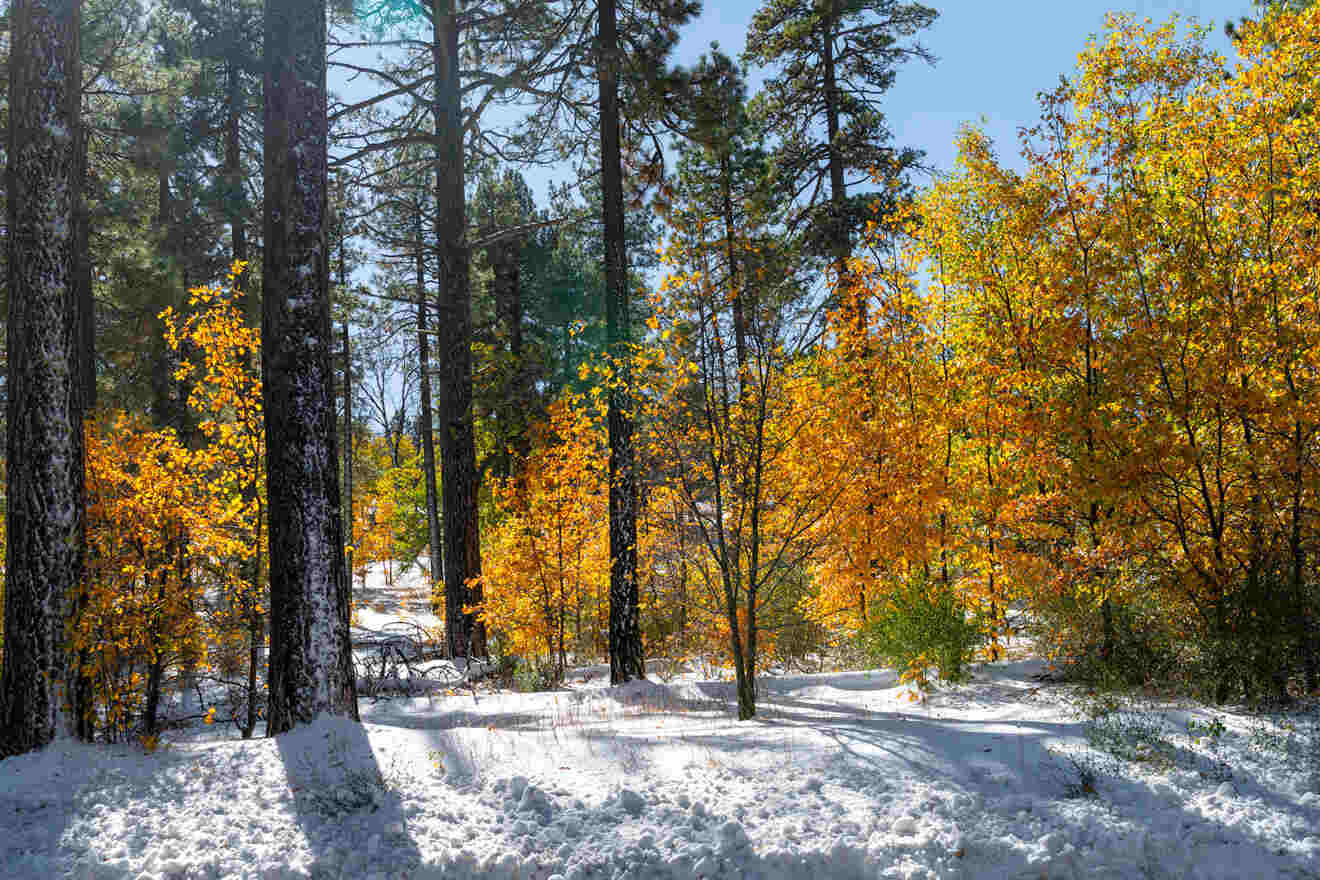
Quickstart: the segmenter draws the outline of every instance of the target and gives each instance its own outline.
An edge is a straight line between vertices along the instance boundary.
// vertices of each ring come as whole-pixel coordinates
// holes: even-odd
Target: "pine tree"
[[[13,4],[7,180],[9,312],[8,316],[7,525],[4,665],[0,685],[0,755],[42,747],[61,732],[75,732],[76,713],[68,711],[77,664],[68,654],[65,626],[82,589],[85,537],[85,502],[82,391],[79,379],[75,231],[81,196],[79,148],[81,66],[79,48],[81,0],[18,0]]]
[[[343,556],[328,282],[327,219],[326,0],[268,0],[265,16],[265,225],[263,328],[263,396],[266,419],[271,597],[271,631],[268,734],[277,734],[314,719],[321,711],[357,718],[356,691],[349,642],[349,584]]]
[[[932,61],[932,55],[918,44],[902,42],[932,23],[938,13],[917,3],[881,0],[770,0],[755,15],[747,36],[746,60],[778,68],[754,103],[753,112],[783,139],[774,154],[779,174],[792,184],[795,203],[799,205],[792,227],[805,235],[809,251],[828,258],[837,277],[843,279],[856,235],[874,215],[875,193],[849,193],[849,188],[878,172],[893,180],[920,161],[921,153],[912,149],[895,149],[880,104],[881,95],[893,85],[898,64],[911,58]]]
[[[619,46],[615,0],[598,0],[598,64],[602,192],[602,210],[605,236],[606,326],[608,353],[624,372],[610,390],[608,420],[609,456],[610,619],[609,648],[612,685],[644,677],[637,578],[637,517],[638,491],[630,381],[627,370],[629,333],[629,297],[625,240],[620,115],[618,103]]]
[[[506,479],[516,474],[530,450],[528,429],[539,408],[535,399],[535,351],[528,343],[525,332],[529,305],[523,269],[524,251],[533,246],[531,235],[540,230],[534,198],[521,174],[509,169],[502,175],[484,174],[474,196],[472,212],[483,253],[477,268],[488,273],[487,296],[492,331],[489,335],[495,378],[484,395],[477,389],[477,402],[489,416],[493,438],[493,473]]]

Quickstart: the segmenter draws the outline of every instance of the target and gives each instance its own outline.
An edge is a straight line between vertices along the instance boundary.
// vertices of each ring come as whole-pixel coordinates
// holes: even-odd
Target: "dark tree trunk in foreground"
[[[615,0],[599,0],[599,67],[602,176],[606,290],[607,333],[611,356],[616,357],[616,385],[610,390],[608,418],[610,487],[609,491],[610,597],[609,651],[612,683],[617,684],[644,676],[637,578],[637,510],[638,496],[632,415],[630,411],[630,371],[626,368],[629,310],[626,264],[619,111],[617,96],[618,46]]]
[[[440,317],[437,354],[440,365],[440,419],[442,427],[442,477],[446,624],[451,655],[483,657],[487,654],[484,625],[463,608],[481,602],[480,591],[466,585],[481,574],[477,499],[478,485],[472,412],[471,305],[466,226],[462,117],[458,47],[459,26],[453,0],[433,0],[433,60],[435,68],[436,200],[436,243],[439,259]]]
[[[268,734],[279,734],[324,712],[358,718],[349,639],[349,587],[344,566],[328,281],[327,220],[326,0],[267,0],[265,8],[265,122],[263,312],[263,395],[266,417],[267,471],[271,596]]]
[[[3,677],[0,681],[0,756],[38,748],[79,725],[68,705],[77,670],[64,633],[72,602],[81,589],[84,546],[84,465],[75,240],[81,197],[79,150],[79,0],[15,0],[11,8],[10,121],[7,177],[9,304],[8,321],[7,546]]]

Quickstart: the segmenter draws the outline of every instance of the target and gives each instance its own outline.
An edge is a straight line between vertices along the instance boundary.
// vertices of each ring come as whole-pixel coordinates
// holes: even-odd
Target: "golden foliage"
[[[87,600],[71,633],[94,688],[93,712],[108,737],[122,737],[138,720],[150,688],[159,694],[166,668],[207,669],[217,648],[236,637],[235,607],[243,606],[248,614],[261,614],[259,587],[245,563],[259,559],[263,456],[260,387],[255,368],[259,342],[256,330],[244,326],[236,304],[237,264],[226,289],[199,288],[191,291],[189,305],[196,310],[181,322],[170,310],[163,314],[169,346],[197,358],[184,360],[175,378],[194,380],[188,403],[202,418],[199,443],[186,445],[172,428],[153,429],[138,418],[122,412],[105,414],[87,424]]]

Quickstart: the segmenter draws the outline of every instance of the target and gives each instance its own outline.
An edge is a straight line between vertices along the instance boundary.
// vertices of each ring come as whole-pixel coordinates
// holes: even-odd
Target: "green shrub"
[[[563,683],[563,669],[553,662],[544,662],[539,658],[519,658],[513,672],[513,688],[520,693],[531,693],[557,689]]]
[[[1174,623],[1153,597],[1135,598],[1128,602],[1111,601],[1110,612],[1114,639],[1109,657],[1104,656],[1102,635],[1105,629],[1102,608],[1091,595],[1041,591],[1032,601],[1028,632],[1036,645],[1068,680],[1085,683],[1103,690],[1121,692],[1153,682],[1166,682],[1185,676],[1189,668],[1187,650],[1179,645]]]
[[[926,575],[918,574],[907,579],[893,581],[890,594],[869,608],[869,620],[859,634],[860,645],[872,660],[899,669],[906,679],[925,685],[925,670],[931,666],[936,668],[940,679],[951,682],[963,681],[967,676],[966,667],[985,638],[980,616],[971,614],[952,587],[931,581]]]

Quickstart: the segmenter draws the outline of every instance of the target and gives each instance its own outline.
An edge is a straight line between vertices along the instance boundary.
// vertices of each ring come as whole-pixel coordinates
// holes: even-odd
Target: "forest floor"
[[[7,878],[497,878],[503,880],[690,878],[1320,878],[1320,716],[1315,711],[1267,716],[1174,703],[1107,702],[1037,678],[1041,662],[1021,659],[976,667],[972,682],[937,688],[922,702],[888,670],[765,677],[755,721],[737,722],[732,684],[689,673],[610,688],[603,668],[579,668],[560,691],[525,693],[453,686],[435,664],[412,682],[414,693],[361,698],[362,725],[326,718],[276,739],[239,740],[230,724],[172,729],[151,754],[138,745],[88,745],[66,742],[0,762],[0,877]],[[376,572],[365,586],[357,633],[397,632],[436,624],[416,598],[414,571],[387,588]],[[407,673],[385,669],[396,686]]]

